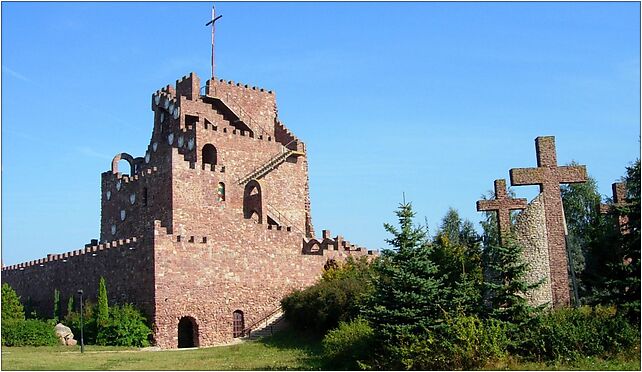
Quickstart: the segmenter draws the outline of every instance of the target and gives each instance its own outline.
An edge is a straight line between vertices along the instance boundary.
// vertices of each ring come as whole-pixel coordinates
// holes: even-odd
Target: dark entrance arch
[[[196,323],[194,319],[190,317],[182,317],[178,324],[178,348],[183,348],[198,347],[198,328]]]
[[[202,160],[203,164],[217,165],[217,151],[215,147],[211,144],[207,143],[209,144],[204,145],[202,149]]]
[[[244,326],[244,315],[242,311],[241,310],[237,310],[233,312],[233,337],[241,337],[243,336]]]

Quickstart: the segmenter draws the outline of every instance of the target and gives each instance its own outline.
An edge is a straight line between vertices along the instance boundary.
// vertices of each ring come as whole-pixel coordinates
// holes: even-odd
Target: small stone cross
[[[627,202],[626,197],[627,196],[626,183],[621,182],[612,184],[613,200],[613,204],[600,204],[599,210],[601,214],[606,214],[611,213],[615,208],[613,207],[623,207],[631,205],[631,203]],[[628,216],[624,215],[620,215],[618,218],[620,230],[621,234],[627,234],[629,231],[627,227],[628,223]]]
[[[503,239],[510,231],[510,210],[521,210],[526,208],[527,202],[526,198],[519,198],[515,199],[508,196],[506,189],[506,183],[505,179],[498,179],[494,181],[495,199],[493,200],[481,200],[477,201],[477,211],[496,211],[499,229],[499,239],[501,245]]]
[[[585,166],[558,166],[556,157],[555,136],[545,136],[535,138],[537,161],[537,168],[514,168],[510,170],[511,185],[539,185],[544,203],[546,220],[547,238],[551,275],[551,286],[553,294],[553,303],[554,307],[570,305],[568,272],[568,260],[566,251],[564,214],[560,190],[560,183],[581,183],[586,181],[587,175]]]

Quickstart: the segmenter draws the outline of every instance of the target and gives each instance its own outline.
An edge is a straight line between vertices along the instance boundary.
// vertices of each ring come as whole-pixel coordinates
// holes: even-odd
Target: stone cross
[[[627,203],[626,198],[627,191],[626,190],[626,184],[622,182],[618,183],[612,183],[613,200],[613,204],[600,204],[600,214],[606,214],[611,212],[614,206],[618,207],[630,205],[630,203]]]
[[[564,215],[560,189],[560,183],[581,183],[586,181],[587,175],[585,166],[558,166],[556,157],[555,136],[545,136],[535,138],[537,161],[537,168],[514,168],[510,170],[511,185],[515,186],[528,185],[539,185],[543,197],[546,219],[547,241],[548,245],[551,279],[551,285],[553,296],[553,307],[566,306],[570,304],[568,259],[566,251]]]
[[[613,204],[600,204],[600,214],[606,214],[611,213],[614,209],[614,207],[623,207],[631,205],[631,203],[627,202],[626,197],[627,195],[626,184],[622,182],[612,184],[613,200]],[[624,215],[618,216],[620,230],[622,234],[627,234],[628,232],[627,226],[628,222],[628,216]]]
[[[499,229],[499,236],[500,244],[510,231],[510,210],[521,210],[526,208],[527,202],[526,198],[519,198],[515,199],[508,196],[506,189],[506,183],[505,179],[498,179],[494,181],[495,199],[493,200],[481,200],[477,201],[477,211],[496,211]]]

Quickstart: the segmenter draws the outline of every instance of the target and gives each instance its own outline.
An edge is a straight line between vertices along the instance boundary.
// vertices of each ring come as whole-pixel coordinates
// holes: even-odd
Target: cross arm
[[[557,168],[557,172],[558,178],[559,183],[577,183],[586,182],[587,174],[586,167],[582,165],[578,166],[561,166]]]
[[[531,185],[538,185],[543,183],[546,178],[545,171],[546,168],[514,168],[510,170],[510,180],[512,186]]]

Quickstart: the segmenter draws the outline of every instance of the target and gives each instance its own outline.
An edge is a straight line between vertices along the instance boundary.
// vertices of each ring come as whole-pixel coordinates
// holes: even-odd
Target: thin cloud
[[[112,158],[102,153],[100,153],[87,146],[80,146],[82,147],[77,147],[76,150],[81,154],[85,156],[107,160],[111,160]]]
[[[18,79],[21,80],[28,82],[32,82],[32,80],[25,76],[3,65],[2,68],[3,71],[9,75]]]

